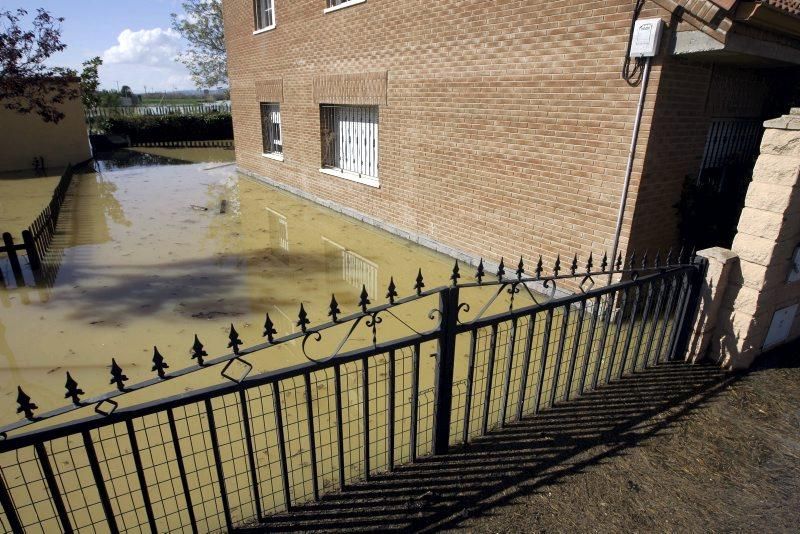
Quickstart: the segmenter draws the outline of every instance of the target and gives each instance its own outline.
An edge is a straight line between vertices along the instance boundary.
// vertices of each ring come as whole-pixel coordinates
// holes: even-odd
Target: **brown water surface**
[[[64,252],[54,287],[0,290],[0,397],[0,423],[15,421],[16,386],[21,385],[43,411],[63,405],[65,374],[69,370],[89,397],[108,391],[110,358],[115,357],[133,383],[153,376],[151,358],[156,344],[173,370],[192,365],[188,352],[196,332],[211,356],[227,353],[228,329],[233,322],[246,345],[262,342],[264,315],[269,312],[281,336],[295,331],[299,305],[302,301],[313,323],[326,322],[331,293],[335,293],[343,313],[355,312],[362,284],[367,288],[373,303],[383,302],[390,276],[394,276],[401,296],[410,294],[418,268],[424,271],[429,288],[447,282],[453,260],[415,244],[237,174],[233,166],[213,161],[232,157],[232,152],[219,149],[143,149],[123,152],[96,165],[97,169],[76,175],[63,211],[54,246]],[[251,359],[259,371],[306,361],[296,345],[268,351]],[[33,182],[17,180],[7,183],[5,198],[32,198]],[[174,385],[183,389],[220,380],[216,370]],[[26,200],[13,215],[0,214],[0,227],[21,219],[23,211],[35,212],[35,206]],[[436,302],[432,300],[406,312],[424,318]],[[381,336],[395,335],[398,325],[385,324]],[[353,337],[363,341],[372,336],[365,327]],[[173,392],[163,387],[148,394],[158,396]],[[318,348],[320,356],[333,345],[323,343]],[[203,160],[201,164],[175,164]]]

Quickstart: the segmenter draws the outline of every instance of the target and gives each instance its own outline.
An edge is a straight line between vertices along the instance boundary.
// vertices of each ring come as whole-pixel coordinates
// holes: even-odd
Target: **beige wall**
[[[43,157],[45,166],[52,171],[58,171],[69,163],[77,163],[90,158],[91,154],[83,107],[80,98],[63,103],[60,107],[65,116],[58,124],[46,123],[36,113],[20,114],[0,106],[0,172],[14,170],[32,169],[34,157]]]

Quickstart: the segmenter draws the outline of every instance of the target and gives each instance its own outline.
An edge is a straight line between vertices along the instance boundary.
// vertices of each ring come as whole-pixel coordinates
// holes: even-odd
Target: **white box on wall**
[[[657,55],[661,36],[663,29],[663,21],[659,18],[652,18],[650,19],[637,19],[634,26],[630,52],[630,57],[652,57]]]
[[[775,312],[763,346],[764,350],[786,341],[789,335],[800,305],[794,303],[794,305],[780,309]]]

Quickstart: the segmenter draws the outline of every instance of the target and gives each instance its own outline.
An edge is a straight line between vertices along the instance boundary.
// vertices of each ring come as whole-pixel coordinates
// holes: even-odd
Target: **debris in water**
[[[206,207],[195,205],[193,204],[189,206],[194,210],[203,211],[208,211],[208,208]]]
[[[223,199],[222,199],[220,203],[220,214],[224,214],[226,213],[227,205],[227,200]]]

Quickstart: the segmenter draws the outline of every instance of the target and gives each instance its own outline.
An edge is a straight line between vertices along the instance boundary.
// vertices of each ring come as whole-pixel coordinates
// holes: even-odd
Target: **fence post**
[[[6,251],[12,270],[18,284],[21,285],[23,278],[23,274],[16,250],[16,246],[12,236],[9,232],[5,232],[2,236]]]
[[[702,286],[708,269],[709,263],[708,259],[697,255],[692,261],[693,267],[689,279],[688,295],[679,319],[679,323],[675,326],[679,329],[674,345],[668,359],[673,360],[679,357],[685,358],[692,332],[696,315],[700,307]]]
[[[40,270],[41,265],[36,248],[34,240],[32,234],[30,230],[24,230],[22,233],[22,237],[26,250],[31,268],[33,270]]]
[[[446,288],[440,292],[440,308],[441,318],[439,342],[439,349],[436,356],[436,363],[434,401],[433,451],[435,455],[447,454],[449,447],[449,441],[453,388],[453,376],[455,353],[457,319],[459,302],[459,290],[457,286]]]

